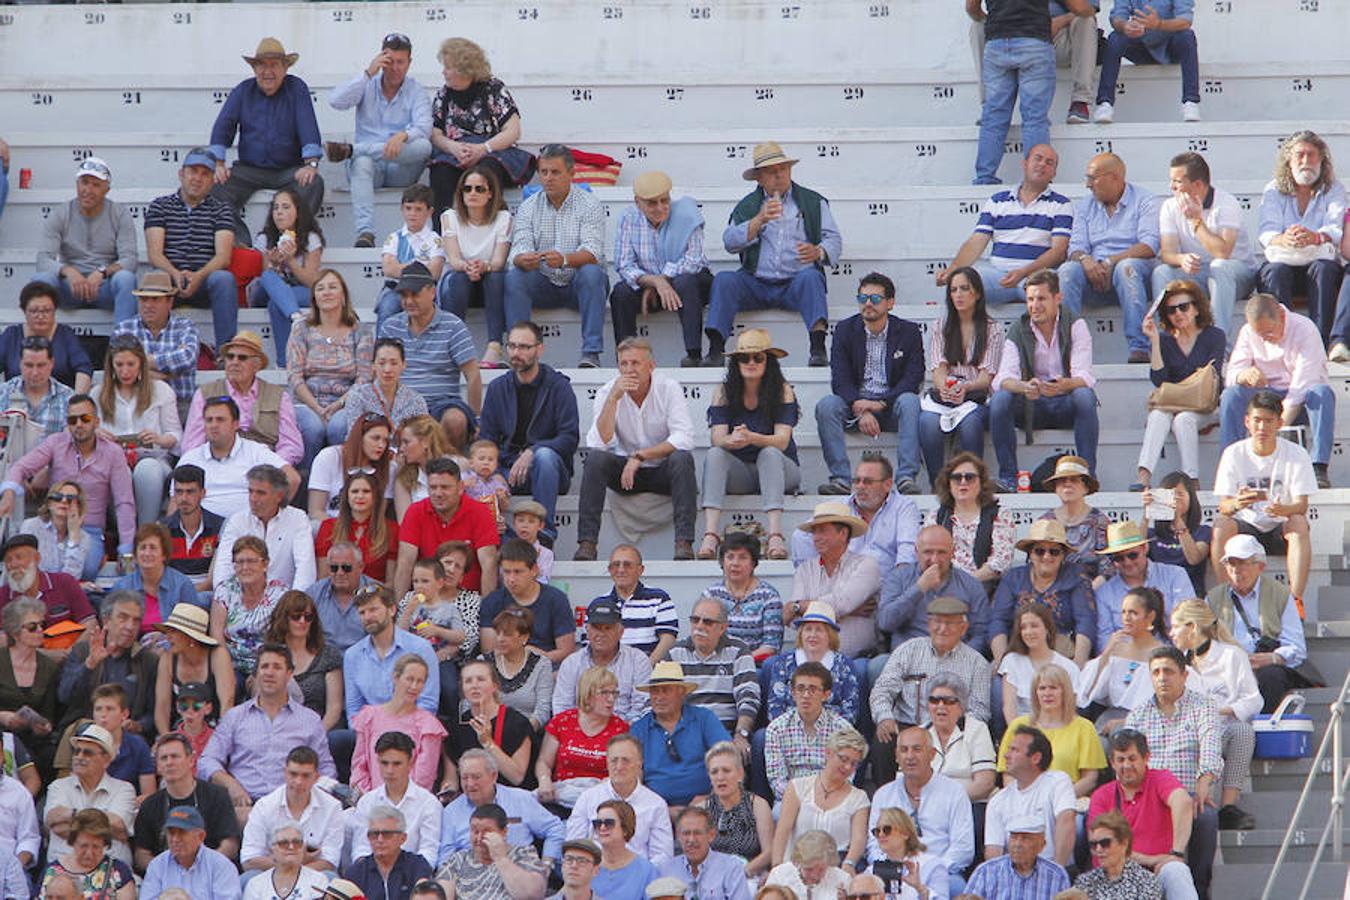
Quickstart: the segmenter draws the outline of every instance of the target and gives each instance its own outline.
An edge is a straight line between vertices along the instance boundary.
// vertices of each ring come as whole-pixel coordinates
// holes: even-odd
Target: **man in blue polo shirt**
[[[730,736],[710,708],[686,704],[687,695],[698,687],[695,682],[685,679],[680,663],[664,661],[656,664],[649,680],[636,688],[650,695],[651,710],[631,725],[631,733],[642,743],[644,764],[643,783],[673,807],[687,805],[694,796],[709,793],[711,785],[704,762],[704,754],[716,743],[730,740]]]
[[[974,267],[981,277],[986,303],[996,305],[1025,299],[1021,282],[1037,269],[1058,267],[1066,258],[1073,221],[1073,203],[1065,196],[1049,188],[1057,173],[1058,153],[1048,144],[1038,144],[1030,149],[1022,162],[1023,180],[1018,187],[996,191],[983,205],[973,233],[962,245],[950,265],[937,273],[936,284],[944,287],[955,268]],[[987,247],[991,252],[987,259],[982,258]]]
[[[401,381],[424,398],[430,413],[439,419],[452,447],[465,448],[476,427],[476,417],[482,410],[483,389],[477,354],[470,333],[460,318],[438,307],[436,301],[436,280],[422,263],[414,261],[404,268],[396,286],[404,311],[385,320],[379,327],[379,337],[396,339],[402,342],[407,363]],[[467,402],[461,398],[459,381],[461,372],[466,383]]]

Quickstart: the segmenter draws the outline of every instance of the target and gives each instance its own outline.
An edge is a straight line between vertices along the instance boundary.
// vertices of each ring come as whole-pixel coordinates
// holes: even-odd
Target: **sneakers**
[[[832,496],[839,496],[851,494],[851,486],[847,481],[833,479],[825,483],[819,484],[817,493],[821,495]]]
[[[1329,477],[1328,464],[1322,463],[1323,464],[1314,463],[1313,466],[1317,485],[1319,489],[1330,489],[1332,486]]]
[[[1253,830],[1255,826],[1255,820],[1253,815],[1232,804],[1221,807],[1218,811],[1218,821],[1220,830]]]
[[[350,143],[330,141],[325,143],[325,154],[328,161],[335,163],[344,161],[352,156],[353,149]]]
[[[375,245],[375,237],[373,233],[367,232],[362,232],[356,239],[353,246],[357,248],[373,248]]]
[[[1097,124],[1111,124],[1114,120],[1114,108],[1112,103],[1104,102],[1098,104],[1093,115],[1093,121]]]
[[[1193,101],[1184,101],[1181,105],[1182,120],[1186,122],[1197,122],[1201,120],[1200,109],[1200,103]]]
[[[1088,103],[1084,101],[1078,101],[1070,104],[1066,120],[1067,124],[1085,124],[1089,122],[1091,113]]]
[[[1328,354],[1328,360],[1334,362],[1346,362],[1350,361],[1350,349],[1344,342],[1338,341],[1332,347]]]
[[[585,369],[600,368],[600,354],[597,352],[583,352],[578,363],[578,368]]]

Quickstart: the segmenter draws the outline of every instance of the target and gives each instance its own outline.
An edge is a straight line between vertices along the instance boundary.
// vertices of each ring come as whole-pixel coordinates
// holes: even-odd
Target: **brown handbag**
[[[1221,385],[1217,371],[1212,364],[1206,364],[1181,381],[1176,383],[1166,382],[1150,391],[1147,408],[1171,413],[1190,412],[1206,414],[1211,413],[1218,407]]]

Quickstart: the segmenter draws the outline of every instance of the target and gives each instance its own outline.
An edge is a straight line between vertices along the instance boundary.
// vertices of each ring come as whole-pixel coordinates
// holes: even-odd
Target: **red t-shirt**
[[[587,735],[581,728],[579,722],[579,710],[574,708],[555,715],[545,726],[546,732],[554,736],[559,744],[554,769],[553,779],[559,781],[581,777],[604,779],[608,777],[606,748],[610,739],[629,730],[629,724],[618,716],[612,715],[601,732],[594,736]]]
[[[386,581],[387,571],[391,562],[396,563],[400,530],[397,522],[390,519],[387,523],[387,552],[379,557],[372,556],[367,525],[358,523],[349,538],[355,542],[361,551],[363,562],[363,571],[366,576],[382,583]],[[315,554],[318,559],[325,557],[333,544],[333,532],[337,523],[337,518],[328,518],[322,522],[315,539]],[[328,577],[328,572],[322,571],[318,573],[320,579]]]
[[[501,543],[494,516],[486,505],[462,497],[457,509],[447,523],[431,507],[429,497],[413,503],[405,513],[400,529],[400,541],[416,546],[420,557],[433,557],[437,548],[444,542],[452,540],[467,541],[474,552],[470,554],[469,566],[461,581],[460,588],[478,592],[481,586],[481,572],[476,553],[478,547],[497,546]]]
[[[1132,800],[1127,800],[1115,781],[1097,788],[1091,796],[1087,819],[1089,830],[1093,821],[1098,815],[1118,807],[1132,826],[1134,851],[1149,855],[1166,854],[1172,850],[1172,815],[1166,799],[1182,784],[1169,770],[1149,768],[1143,783]]]

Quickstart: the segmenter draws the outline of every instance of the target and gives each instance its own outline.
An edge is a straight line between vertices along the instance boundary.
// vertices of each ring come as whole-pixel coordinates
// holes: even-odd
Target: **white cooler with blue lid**
[[[1306,701],[1302,694],[1292,693],[1284,698],[1273,714],[1259,714],[1253,717],[1252,724],[1255,734],[1256,744],[1254,757],[1266,759],[1297,759],[1312,756],[1311,744],[1314,728],[1312,717],[1302,713]]]

